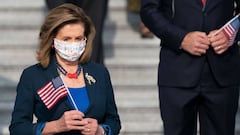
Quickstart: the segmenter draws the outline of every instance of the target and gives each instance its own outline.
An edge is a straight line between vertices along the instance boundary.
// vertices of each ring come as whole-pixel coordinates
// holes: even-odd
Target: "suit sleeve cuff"
[[[46,122],[40,122],[42,123],[38,123],[37,126],[36,131],[36,135],[41,135],[42,133],[42,131],[46,124]]]
[[[111,127],[108,125],[104,124],[100,124],[100,125],[104,130],[107,135],[111,135],[112,134],[111,131]]]

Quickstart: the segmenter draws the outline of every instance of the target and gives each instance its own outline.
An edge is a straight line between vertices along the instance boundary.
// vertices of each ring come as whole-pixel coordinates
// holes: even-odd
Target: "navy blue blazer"
[[[36,92],[54,78],[59,75],[56,69],[55,58],[52,58],[50,64],[47,68],[43,68],[40,64],[37,64],[25,69],[22,74],[19,82],[17,88],[17,94],[14,109],[12,115],[12,119],[10,127],[9,127],[11,135],[36,135],[36,126],[41,122],[45,122],[54,120],[58,119],[62,116],[64,112],[73,109],[68,101],[67,97],[62,98],[52,109],[48,109],[38,95]],[[103,66],[95,63],[89,62],[89,63],[82,65],[83,69],[85,82],[87,90],[89,96],[90,104],[85,114],[85,117],[93,118],[97,119],[99,124],[105,124],[110,126],[113,135],[118,135],[121,127],[120,121],[115,102],[113,90],[108,70]],[[89,83],[87,78],[86,78],[86,74],[90,75],[97,81],[94,83]],[[33,114],[38,118],[37,122],[33,124]],[[60,133],[63,134],[74,134],[74,132],[69,132],[67,133]],[[81,134],[78,131],[77,134]]]
[[[158,83],[160,86],[183,87],[192,87],[196,86],[200,79],[201,72],[204,66],[204,62],[208,61],[214,77],[220,86],[235,86],[239,85],[240,79],[240,62],[239,49],[236,42],[225,52],[221,55],[217,55],[211,46],[207,51],[207,54],[200,57],[191,55],[180,48],[181,43],[186,34],[193,31],[202,31],[208,33],[213,30],[220,28],[234,16],[234,12],[239,13],[240,4],[240,0],[206,0],[206,4],[204,8],[202,5],[201,0],[142,0],[141,15],[142,20],[145,24],[155,35],[161,39],[161,45],[160,60],[158,76]],[[236,2],[237,7],[234,9],[234,2]],[[236,41],[240,40],[239,35],[236,40]]]

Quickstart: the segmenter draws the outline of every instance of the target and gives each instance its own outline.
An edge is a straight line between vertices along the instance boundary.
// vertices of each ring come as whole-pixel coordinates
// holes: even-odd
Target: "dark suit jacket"
[[[35,135],[36,131],[36,126],[41,122],[45,122],[54,120],[58,119],[62,116],[64,112],[73,109],[68,101],[67,97],[65,97],[58,102],[53,108],[49,110],[44,104],[37,93],[37,91],[45,85],[55,77],[59,76],[56,69],[55,58],[52,58],[50,65],[46,68],[44,68],[39,64],[34,65],[24,70],[21,76],[20,81],[17,87],[17,94],[13,113],[12,114],[12,119],[10,127],[10,133],[16,135]],[[93,118],[97,119],[99,124],[105,124],[110,126],[113,135],[115,135],[119,133],[121,127],[118,113],[114,98],[114,95],[110,78],[109,74],[106,68],[101,65],[90,62],[89,63],[82,65],[84,74],[84,77],[88,94],[89,95],[90,105],[85,114],[85,117]],[[96,81],[95,83],[89,83],[85,75],[87,73],[92,76]],[[37,123],[32,124],[33,114],[38,118]],[[75,134],[72,132],[67,133],[62,134]]]
[[[204,9],[200,0],[142,0],[141,17],[146,26],[149,27],[152,32],[161,39],[161,47],[158,81],[159,85],[163,86],[184,87],[194,87],[199,81],[201,72],[203,68],[204,62],[208,61],[214,77],[220,86],[229,86],[238,85],[240,80],[240,58],[237,43],[230,47],[227,51],[220,55],[214,54],[213,48],[209,48],[206,55],[200,57],[191,55],[183,50],[179,49],[183,39],[188,32],[195,31],[203,31],[207,33],[213,30],[221,28],[226,22],[232,18],[235,10],[238,14],[240,5],[239,0],[207,0],[205,8]],[[237,8],[234,10],[234,1],[237,2]],[[239,40],[239,37],[235,40]]]

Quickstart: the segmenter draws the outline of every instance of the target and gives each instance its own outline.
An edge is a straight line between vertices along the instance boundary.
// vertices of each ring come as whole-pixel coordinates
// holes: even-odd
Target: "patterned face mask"
[[[56,51],[59,55],[59,56],[68,61],[75,61],[80,58],[83,53],[85,49],[86,43],[86,37],[83,41],[77,42],[67,42],[59,40],[55,38],[54,41],[54,46],[56,50]]]

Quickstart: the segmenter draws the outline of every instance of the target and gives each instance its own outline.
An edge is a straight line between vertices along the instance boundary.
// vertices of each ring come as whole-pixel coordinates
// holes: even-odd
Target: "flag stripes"
[[[68,93],[60,78],[61,77],[58,77],[49,82],[44,86],[40,89],[37,91],[39,92],[37,92],[41,99],[44,103],[48,109],[51,109],[60,99],[68,94]]]
[[[229,44],[227,45],[231,45],[233,44],[238,31],[240,27],[240,24],[239,15],[236,16],[228,22],[221,28],[225,35],[228,36],[229,40]]]
[[[232,39],[234,35],[235,31],[233,27],[231,25],[227,25],[223,30],[226,35],[227,35],[229,39]]]

